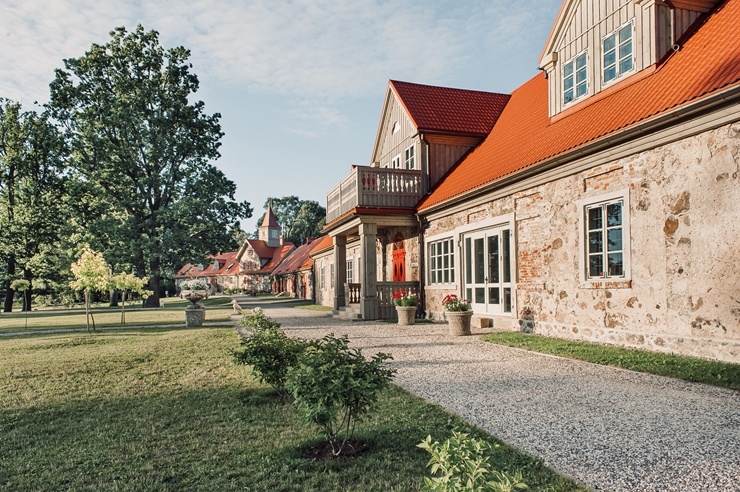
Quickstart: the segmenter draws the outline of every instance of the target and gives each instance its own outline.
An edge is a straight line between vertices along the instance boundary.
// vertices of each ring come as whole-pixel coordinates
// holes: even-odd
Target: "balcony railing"
[[[346,214],[357,207],[380,208],[404,208],[413,209],[416,204],[422,196],[422,186],[421,171],[369,167],[365,166],[357,166],[352,171],[340,184],[327,194],[327,224]]]

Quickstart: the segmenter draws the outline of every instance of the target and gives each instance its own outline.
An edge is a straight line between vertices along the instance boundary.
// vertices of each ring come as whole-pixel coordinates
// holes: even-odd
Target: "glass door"
[[[477,313],[500,314],[511,313],[512,305],[511,231],[507,228],[500,228],[491,230],[480,231],[464,236],[464,255],[465,275],[464,296],[472,305],[473,310]]]

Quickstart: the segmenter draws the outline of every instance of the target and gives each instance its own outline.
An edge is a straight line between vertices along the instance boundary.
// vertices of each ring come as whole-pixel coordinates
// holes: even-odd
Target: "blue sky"
[[[348,173],[351,164],[368,164],[389,79],[426,84],[508,93],[536,74],[538,59],[562,0],[350,0],[221,0],[217,2],[202,0],[3,0],[0,4],[0,97],[21,101],[25,109],[33,109],[33,102],[46,103],[54,69],[63,67],[62,59],[82,56],[92,43],[107,43],[110,29],[122,25],[131,30],[139,23],[160,33],[160,43],[166,48],[182,45],[191,50],[193,70],[200,78],[200,89],[195,96],[205,102],[207,113],[222,113],[222,157],[215,164],[238,184],[237,199],[249,201],[255,209],[254,217],[241,223],[251,233],[267,196],[295,195],[325,204],[326,193]]]

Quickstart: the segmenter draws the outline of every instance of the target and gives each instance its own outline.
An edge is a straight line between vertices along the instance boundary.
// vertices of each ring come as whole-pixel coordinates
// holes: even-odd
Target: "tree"
[[[308,238],[320,236],[322,228],[325,224],[326,210],[318,202],[310,200],[302,200],[295,196],[288,196],[281,198],[268,197],[264,205],[265,210],[270,205],[282,229],[284,238],[297,245],[304,244]],[[264,213],[257,224],[258,231],[264,218]]]
[[[95,325],[90,306],[92,293],[106,291],[109,285],[109,266],[101,254],[90,249],[89,245],[85,245],[83,252],[77,262],[73,263],[70,268],[75,279],[70,283],[70,287],[77,291],[82,291],[84,294],[86,317],[86,326],[88,331],[90,331],[90,322],[92,319],[92,327],[95,331]]]
[[[121,291],[121,325],[125,324],[125,308],[128,293],[136,293],[148,297],[152,292],[143,288],[147,285],[147,280],[138,277],[132,273],[120,273],[110,278],[110,287]]]
[[[165,50],[160,46],[157,31],[146,31],[140,24],[132,33],[120,26],[111,32],[111,40],[105,45],[94,44],[82,58],[64,60],[65,69],[58,69],[51,85],[50,112],[63,126],[73,152],[72,165],[89,193],[97,194],[106,204],[107,212],[89,225],[106,237],[106,254],[113,263],[132,265],[138,273],[147,275],[152,293],[146,305],[158,306],[162,278],[184,262],[202,260],[206,255],[234,248],[233,233],[241,219],[252,216],[249,203],[233,201],[236,185],[210,162],[220,157],[218,150],[222,135],[218,114],[206,115],[203,101],[190,102],[199,85],[197,76],[191,72],[190,52],[182,46]]]
[[[52,274],[56,255],[46,254],[60,238],[60,225],[66,222],[62,206],[67,178],[64,168],[65,148],[62,137],[46,113],[22,112],[20,104],[14,102],[0,100],[0,258],[5,266],[5,282],[6,298],[4,311],[11,312],[13,293],[12,282],[21,276],[26,281],[24,293],[24,309],[30,309],[34,278],[47,277]]]

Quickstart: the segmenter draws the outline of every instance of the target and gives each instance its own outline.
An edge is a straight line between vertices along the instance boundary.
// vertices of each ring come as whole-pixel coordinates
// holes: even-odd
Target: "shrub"
[[[393,295],[393,304],[397,306],[412,307],[418,305],[419,300],[417,296],[413,294],[406,292],[396,291]]]
[[[233,352],[236,364],[251,365],[260,382],[268,384],[279,390],[284,390],[288,370],[297,364],[297,357],[304,349],[308,342],[288,337],[277,322],[266,316],[262,310],[256,308],[243,316],[239,323],[244,326],[253,328],[251,335],[242,339],[242,349]]]
[[[371,411],[377,401],[380,391],[387,387],[395,371],[384,366],[385,361],[393,358],[380,352],[367,361],[362,355],[360,350],[348,348],[349,341],[347,337],[336,338],[331,334],[305,348],[298,358],[298,364],[288,371],[287,388],[292,395],[300,414],[307,423],[316,425],[325,435],[330,445],[334,456],[340,455],[353,434],[356,421]]]
[[[424,484],[420,490],[434,492],[481,491],[510,492],[516,489],[528,489],[527,485],[523,483],[521,473],[517,472],[514,476],[501,471],[492,470],[489,461],[489,457],[484,454],[490,450],[490,445],[483,440],[469,437],[466,433],[453,431],[453,436],[442,443],[434,442],[430,436],[416,446],[428,452],[431,456],[427,466],[431,468],[431,473],[439,476],[424,477]]]
[[[280,328],[280,324],[269,318],[260,308],[256,308],[243,315],[239,322],[240,325],[248,328],[258,329],[257,330],[261,329]]]
[[[242,349],[234,352],[234,357],[237,364],[251,365],[259,381],[270,385],[279,390],[285,390],[286,379],[288,370],[296,365],[299,354],[305,349],[306,342],[288,337],[278,326],[277,328],[268,328],[255,330],[251,336],[242,340]]]

